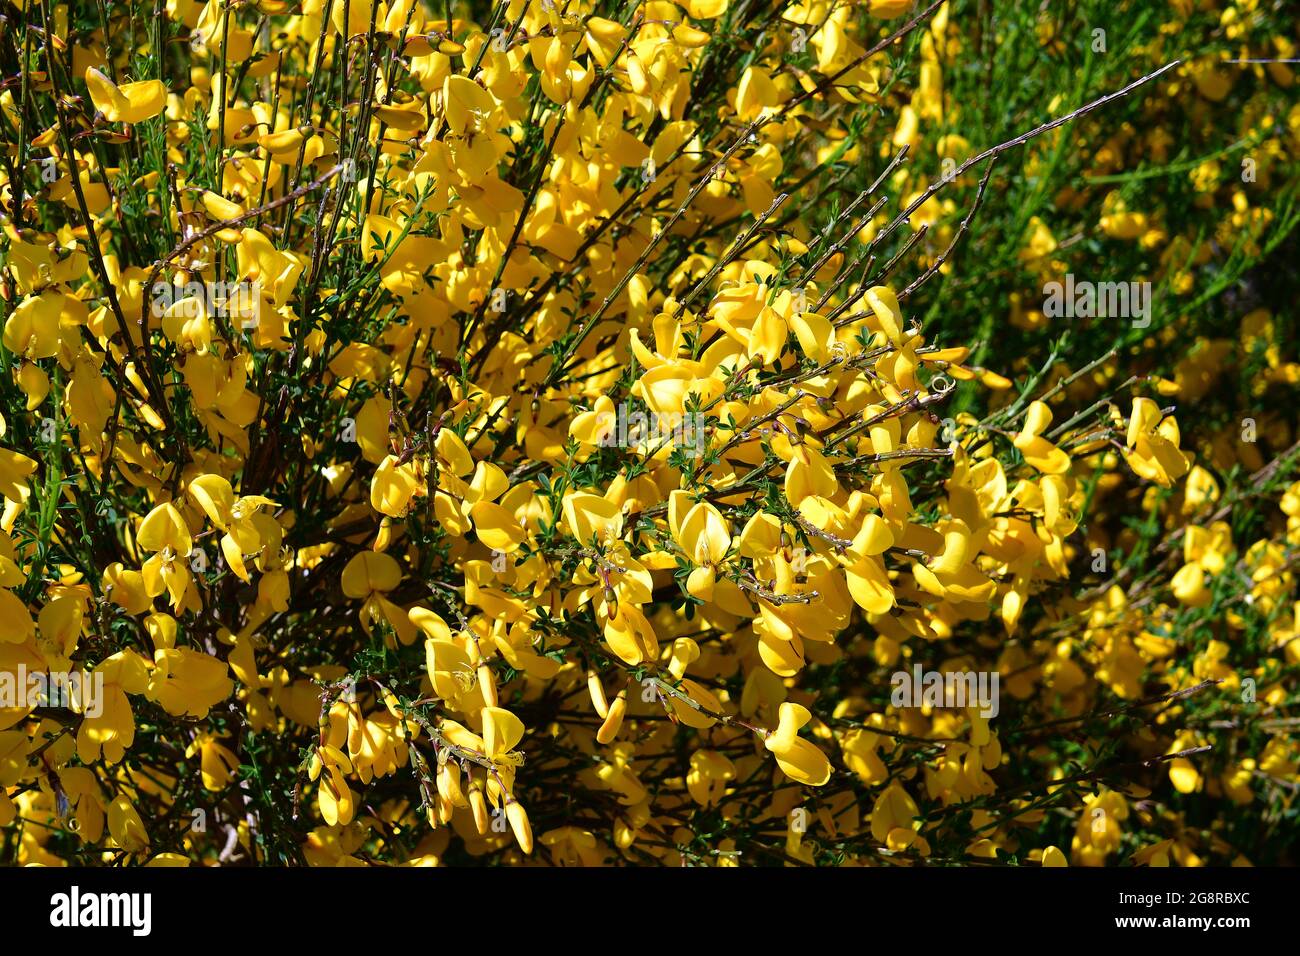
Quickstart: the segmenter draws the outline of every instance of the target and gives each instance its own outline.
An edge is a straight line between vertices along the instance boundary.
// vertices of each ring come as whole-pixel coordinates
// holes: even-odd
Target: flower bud
[[[598,731],[596,737],[598,743],[606,745],[613,741],[621,728],[626,709],[627,693],[626,689],[621,691],[609,709],[604,721]]]
[[[530,824],[525,810],[520,803],[510,798],[506,805],[506,815],[520,847],[525,854],[530,854],[533,846],[533,837]]]

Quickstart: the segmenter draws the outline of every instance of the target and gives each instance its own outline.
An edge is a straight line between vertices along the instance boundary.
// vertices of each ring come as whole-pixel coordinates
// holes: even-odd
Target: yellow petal
[[[395,589],[401,582],[401,570],[396,560],[387,554],[370,551],[362,551],[353,557],[346,566],[342,575],[342,589],[349,598],[365,598],[375,592],[386,592]]]
[[[513,751],[522,738],[525,730],[523,723],[515,714],[498,707],[484,707],[481,711],[484,729],[483,734],[485,750],[488,754],[493,756]]]
[[[485,89],[469,78],[458,75],[450,75],[444,82],[443,94],[445,115],[449,127],[454,134],[461,135],[468,129],[481,130],[478,117],[487,117],[495,108],[495,101]]]
[[[498,552],[511,553],[517,550],[526,537],[525,530],[515,519],[509,510],[495,503],[487,501],[480,501],[471,508],[470,515],[479,538],[486,546]]]
[[[153,552],[158,552],[169,546],[176,555],[183,557],[190,554],[192,546],[191,534],[182,515],[171,503],[165,503],[154,508],[141,523],[137,535],[137,543],[144,549]]]
[[[187,488],[187,492],[199,505],[215,525],[225,528],[231,520],[231,511],[235,502],[235,496],[229,481],[220,475],[208,474],[194,479]]]

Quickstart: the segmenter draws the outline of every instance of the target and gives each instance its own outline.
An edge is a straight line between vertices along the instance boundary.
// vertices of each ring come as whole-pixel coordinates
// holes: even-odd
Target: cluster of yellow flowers
[[[268,862],[436,864],[478,858],[572,864],[872,863],[983,858],[1097,864],[1117,851],[1134,790],[1101,788],[1044,746],[1052,719],[1088,719],[1104,702],[1251,678],[1263,703],[1288,699],[1278,663],[1300,664],[1290,553],[1300,534],[1300,485],[1285,492],[1283,537],[1262,537],[1239,558],[1224,515],[1191,525],[1221,494],[1159,399],[1181,383],[1119,384],[1114,367],[1062,370],[1013,395],[1010,380],[924,332],[907,303],[960,236],[964,178],[927,180],[889,158],[943,112],[942,67],[959,41],[946,5],[790,3],[751,51],[718,40],[741,25],[729,0],[656,0],[612,10],[585,1],[510,0],[471,20],[402,0],[167,0],[165,19],[144,29],[29,0],[23,82],[0,91],[5,130],[17,132],[3,179],[6,394],[26,396],[0,417],[0,684],[23,692],[0,700],[0,825],[11,861]],[[1169,595],[1145,602],[1115,582],[1072,593],[1132,496],[1161,509],[1170,530]],[[1279,658],[1243,673],[1227,665],[1221,639],[1191,657],[1171,632],[1180,609],[1209,606],[1216,576],[1246,574],[1253,613],[1270,613]],[[1249,800],[1252,773],[1294,780],[1300,752],[1281,735],[1213,781],[1186,754],[1206,738],[1169,706],[1136,748],[1167,754],[1172,786]],[[917,667],[1000,676],[1021,723],[1007,740],[984,699],[891,703],[891,674]],[[784,203],[833,164],[873,164],[883,137],[880,182],[821,223]],[[920,74],[893,135],[854,124],[895,95],[891,55],[916,45]],[[1034,835],[1051,805],[1079,815],[1068,851]],[[65,699],[25,694],[35,674],[81,676]],[[1205,848],[1174,838],[1143,849],[1143,862],[1193,858]],[[902,254],[922,239],[917,283],[889,278]],[[1178,373],[1208,388],[1213,341]],[[987,418],[948,409],[959,389],[994,408]],[[1042,784],[1001,793],[997,780],[1012,764]],[[949,136],[937,152],[962,164],[976,151]]]

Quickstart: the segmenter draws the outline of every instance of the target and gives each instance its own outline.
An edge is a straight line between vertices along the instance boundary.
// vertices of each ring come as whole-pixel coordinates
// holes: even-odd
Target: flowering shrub
[[[1296,224],[1293,152],[1300,122],[1286,66],[1222,63],[1199,40],[1284,60],[1286,25],[1228,6],[1180,36],[1122,6],[1078,23],[1033,10],[986,22],[976,4],[512,1],[498,5],[340,0],[70,4],[3,8],[3,356],[0,470],[0,856],[8,863],[866,865],[994,861],[1042,866],[1285,860],[1300,753],[1290,730],[1300,649],[1294,554],[1300,545],[1295,334],[1251,282]],[[969,64],[1015,76],[1010,32],[1059,81],[1058,56],[1085,58],[1059,96],[979,100]],[[1253,178],[1228,182],[1243,151]]]

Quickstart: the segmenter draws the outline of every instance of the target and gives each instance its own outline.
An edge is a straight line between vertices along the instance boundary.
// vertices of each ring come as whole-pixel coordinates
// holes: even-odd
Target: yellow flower
[[[186,751],[186,757],[193,757],[197,752],[200,756],[200,769],[204,788],[213,791],[219,791],[225,788],[233,778],[239,764],[239,759],[231,750],[222,744],[213,733],[198,734]]]
[[[1050,408],[1041,401],[1034,401],[1029,406],[1022,429],[1014,440],[1015,447],[1020,450],[1028,463],[1043,474],[1052,475],[1064,474],[1071,467],[1068,455],[1040,434],[1050,425],[1053,417]]]
[[[1179,450],[1180,437],[1177,422],[1171,417],[1165,419],[1159,406],[1149,398],[1135,398],[1127,430],[1125,458],[1138,475],[1166,487],[1188,472],[1190,463],[1186,455]]]
[[[725,794],[728,782],[735,779],[737,771],[733,762],[724,755],[714,751],[699,750],[692,753],[689,771],[686,778],[687,789],[694,801],[701,806],[710,806],[718,804]]]
[[[158,649],[155,653],[155,667],[150,677],[147,693],[151,700],[158,702],[169,714],[204,717],[211,708],[229,696],[234,688],[233,682],[226,676],[226,664],[212,656],[185,648]]]
[[[799,783],[812,786],[821,786],[829,780],[832,770],[830,763],[823,753],[812,743],[798,736],[798,730],[811,720],[811,713],[801,705],[787,702],[780,706],[778,728],[774,731],[769,731],[764,740],[765,747],[774,754],[781,769],[787,776]]]
[[[87,67],[84,76],[94,107],[111,122],[121,122],[132,124],[143,122],[159,114],[165,106],[166,89],[160,80],[152,80],[128,83],[120,87],[94,67]]]
[[[136,809],[125,795],[118,795],[109,806],[107,816],[110,833],[115,843],[122,849],[130,853],[141,853],[150,846],[150,838]]]
[[[221,540],[222,552],[231,569],[244,581],[252,580],[244,562],[244,556],[258,553],[262,547],[262,535],[258,529],[259,510],[264,507],[277,507],[276,503],[263,496],[257,495],[236,498],[229,482],[219,475],[207,474],[194,479],[186,489],[215,525],[225,532]]]
[[[192,537],[182,514],[170,503],[164,503],[154,508],[141,522],[135,538],[142,549],[156,553],[144,563],[141,572],[147,593],[152,599],[166,590],[170,595],[174,609],[181,607],[191,583],[190,571],[185,559],[192,553]]]

